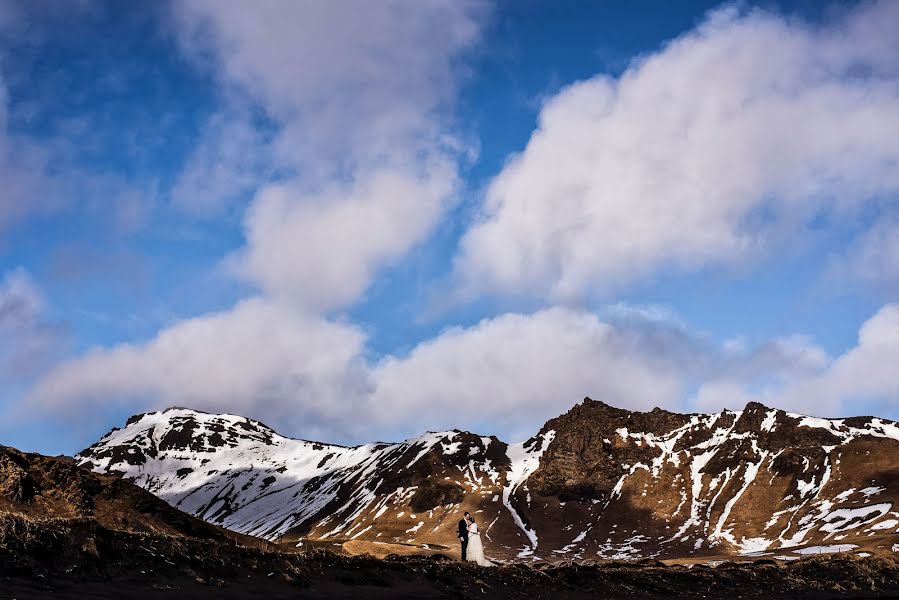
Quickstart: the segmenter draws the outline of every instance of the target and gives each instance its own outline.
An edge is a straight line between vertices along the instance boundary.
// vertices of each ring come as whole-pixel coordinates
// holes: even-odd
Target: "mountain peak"
[[[749,412],[757,412],[761,411],[766,412],[772,409],[756,401],[748,401],[743,410],[744,413]]]

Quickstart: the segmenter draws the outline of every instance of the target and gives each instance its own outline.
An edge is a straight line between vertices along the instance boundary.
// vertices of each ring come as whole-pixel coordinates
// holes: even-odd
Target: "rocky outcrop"
[[[657,454],[657,450],[649,445],[630,443],[627,432],[671,431],[689,422],[688,416],[655,409],[648,413],[625,411],[588,398],[567,413],[546,423],[541,431],[556,431],[554,439],[541,460],[541,468],[529,478],[528,485],[532,491],[543,496],[556,497],[563,501],[589,501],[608,497],[619,480],[634,463],[650,463]]]
[[[32,500],[35,490],[34,482],[23,467],[23,461],[17,455],[6,452],[0,452],[0,497],[12,503],[27,503]]]
[[[110,530],[221,540],[238,537],[176,509],[145,490],[117,476],[95,473],[79,467],[74,459],[66,457],[53,457],[21,452],[12,448],[0,446],[0,514],[14,515],[28,522],[41,522],[51,520],[91,523]]]

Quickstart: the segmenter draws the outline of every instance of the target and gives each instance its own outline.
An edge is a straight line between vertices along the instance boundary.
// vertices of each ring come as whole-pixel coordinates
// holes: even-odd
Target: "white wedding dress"
[[[494,566],[491,562],[487,560],[484,554],[484,549],[477,525],[471,522],[468,526],[469,537],[468,535],[468,543],[466,555],[467,561],[476,563],[481,566]]]

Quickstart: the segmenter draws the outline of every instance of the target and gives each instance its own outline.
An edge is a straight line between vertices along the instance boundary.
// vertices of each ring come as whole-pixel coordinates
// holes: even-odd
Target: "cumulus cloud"
[[[315,3],[280,0],[261,3],[250,11],[238,0],[198,0],[172,5],[173,15],[182,44],[192,56],[209,64],[227,86],[236,87],[257,99],[283,127],[276,145],[285,162],[302,168],[305,177],[324,173],[330,176],[357,165],[391,159],[400,150],[431,150],[435,140],[447,134],[440,115],[451,108],[456,89],[460,55],[477,42],[486,12],[486,3],[479,0],[438,0],[430,2],[370,2],[355,0]]]
[[[291,308],[259,297],[242,301],[229,310],[184,320],[160,332],[154,339],[142,344],[124,344],[108,349],[94,349],[51,370],[30,395],[32,408],[54,409],[67,413],[115,403],[140,409],[178,405],[216,411],[229,411],[276,419],[290,428],[302,424],[304,430],[315,431],[320,423],[342,423],[353,402],[365,396],[365,374],[357,368],[365,337],[357,327],[301,314]]]
[[[281,180],[258,189],[244,218],[247,244],[230,262],[240,276],[258,285],[264,293],[289,297],[306,308],[328,310],[351,304],[366,288],[379,267],[394,262],[424,238],[454,199],[457,158],[464,149],[452,132],[452,109],[462,57],[477,41],[486,12],[483,2],[471,0],[418,3],[343,0],[326,3],[266,2],[248,12],[243,2],[198,1],[173,5],[173,15],[182,45],[193,58],[210,67],[233,97],[257,101],[272,122],[270,135],[263,136],[244,120],[216,124],[180,177],[173,197],[196,208],[217,208],[264,183],[247,152],[267,155],[269,173],[282,173]]]
[[[834,358],[807,336],[795,335],[766,340],[717,343],[674,319],[659,320],[652,312],[641,322],[637,313],[630,312],[626,322],[606,322],[589,312],[556,307],[531,314],[505,314],[467,328],[452,328],[414,348],[408,355],[388,357],[371,367],[372,405],[379,408],[371,422],[384,421],[387,428],[391,420],[426,427],[462,425],[477,430],[498,427],[512,439],[524,437],[549,418],[564,412],[584,395],[624,408],[647,411],[656,405],[670,410],[716,412],[725,408],[740,409],[750,400],[814,415],[850,416],[856,413],[856,401],[862,399],[894,407],[899,401],[899,378],[893,366],[899,346],[899,304],[886,305],[860,328],[858,344]]]
[[[231,258],[230,265],[237,274],[255,283],[269,295],[288,298],[304,307],[325,310],[345,305],[356,299],[368,286],[378,267],[399,259],[416,243],[422,240],[441,216],[451,200],[455,182],[455,171],[452,165],[441,161],[415,173],[402,169],[381,169],[361,175],[350,183],[335,183],[313,194],[306,194],[289,184],[268,186],[259,192],[247,213],[245,221],[247,243],[244,249]]]
[[[871,200],[896,199],[899,183],[899,39],[899,6],[891,2],[865,4],[832,24],[814,25],[760,11],[728,8],[713,12],[699,27],[633,63],[617,80],[602,74],[567,87],[543,105],[537,129],[521,154],[512,158],[488,188],[481,214],[461,243],[455,271],[468,293],[526,294],[559,301],[608,292],[665,269],[684,271],[754,259],[772,250],[783,236],[794,236],[808,224],[843,219]]]
[[[729,340],[722,345],[723,366],[717,370],[720,374],[750,381],[754,377],[776,378],[780,379],[806,376],[826,366],[830,359],[827,353],[808,336],[792,335],[774,338],[754,345],[744,340],[737,341]]]
[[[165,330],[148,342],[95,350],[55,368],[32,393],[32,406],[64,412],[112,402],[137,407],[176,405],[248,414],[307,435],[318,434],[329,440],[367,441],[386,435],[413,435],[425,428],[458,427],[495,430],[501,420],[500,433],[523,435],[542,420],[556,415],[587,394],[623,406],[641,409],[676,404],[684,393],[688,343],[675,348],[657,343],[663,332],[653,335],[608,325],[589,313],[558,308],[527,315],[509,313],[466,328],[452,328],[414,348],[406,357],[390,356],[376,362],[365,361],[365,335],[353,326],[299,315],[291,308],[258,298],[242,302],[231,310],[183,321]]]
[[[858,402],[885,402],[894,407],[899,403],[899,374],[895,367],[895,358],[899,353],[899,304],[887,304],[861,326],[856,345],[835,359],[817,374],[791,382],[786,388],[770,395],[773,401],[779,404],[821,413],[844,415],[852,412],[852,404]]]
[[[895,408],[899,403],[899,375],[895,368],[895,357],[899,351],[899,304],[887,304],[860,327],[856,345],[835,357],[830,357],[806,338],[790,338],[779,344],[779,348],[769,348],[763,361],[753,371],[766,375],[752,384],[741,371],[717,373],[699,387],[692,401],[699,410],[715,410],[721,407],[737,408],[749,400],[757,400],[772,406],[820,416],[851,416],[858,412],[856,406],[861,402],[869,406],[873,404]],[[777,365],[786,366],[785,357],[793,357],[792,367],[778,369]]]
[[[361,297],[378,270],[403,258],[445,214],[459,185],[451,112],[459,57],[476,42],[483,9],[470,2],[404,2],[265,3],[248,12],[241,3],[199,1],[171,5],[182,43],[194,58],[212,68],[225,88],[256,99],[273,122],[272,135],[263,139],[246,123],[214,122],[180,180],[177,197],[197,211],[221,211],[243,194],[252,195],[244,220],[246,244],[225,260],[232,272],[257,286],[260,294],[227,310],[178,321],[145,342],[94,349],[51,370],[29,396],[31,406],[58,413],[118,402],[142,410],[176,404],[261,418],[288,432],[331,441],[361,441],[419,433],[422,428],[461,427],[518,439],[586,395],[625,407],[717,410],[756,398],[810,412],[851,412],[846,403],[859,395],[897,398],[888,356],[895,356],[896,307],[889,305],[863,326],[857,346],[834,358],[805,336],[719,344],[687,326],[667,307],[610,304],[598,314],[561,306],[527,314],[503,313],[470,326],[449,329],[402,354],[371,358],[363,329],[328,316]],[[815,27],[757,11],[719,10],[697,29],[632,65],[619,80],[601,76],[571,86],[547,103],[527,148],[489,185],[483,214],[461,243],[455,271],[470,294],[491,291],[563,299],[618,286],[667,266],[684,269],[734,261],[765,250],[768,241],[818,220],[854,213],[872,198],[899,191],[899,147],[895,138],[899,73],[894,4],[867,4],[835,24]],[[243,149],[261,148],[281,178],[273,183],[239,158]]]
[[[676,407],[685,390],[683,373],[684,351],[671,353],[635,330],[613,327],[589,313],[555,307],[529,315],[508,314],[485,320],[470,328],[453,328],[415,347],[406,357],[388,357],[376,365],[371,376],[375,385],[373,404],[378,406],[382,421],[397,419],[429,428],[462,424],[484,430],[500,422],[504,432],[519,437],[532,435],[534,427],[566,410],[586,395],[623,407],[649,411],[653,406]]]
[[[613,320],[630,321],[644,321],[666,323],[681,327],[686,326],[677,314],[675,310],[668,306],[652,304],[635,304],[619,301],[603,307],[600,312],[605,317]]]
[[[816,377],[830,366],[833,358],[810,337],[799,335],[773,338],[754,345],[744,338],[727,340],[721,347],[718,359],[697,379],[698,387],[687,403],[693,410],[713,412],[726,408],[739,411],[750,400],[760,401],[779,408],[790,408],[812,414],[819,414],[822,407],[815,397],[797,399],[787,402],[783,395],[785,389],[801,381]]]
[[[356,327],[321,317],[354,302],[364,292],[377,270],[398,260],[425,237],[455,199],[458,160],[467,149],[454,132],[452,112],[462,55],[476,43],[486,12],[483,2],[471,0],[418,3],[345,1],[330,3],[265,2],[248,12],[242,2],[197,1],[170,5],[178,38],[189,56],[217,76],[227,101],[220,117],[214,116],[171,192],[175,205],[199,215],[216,215],[244,196],[251,196],[244,220],[246,244],[224,261],[232,273],[258,286],[260,295],[223,312],[184,320],[164,329],[148,342],[94,350],[56,367],[35,390],[31,399],[43,407],[137,400],[154,405],[179,403],[215,410],[231,410],[290,423],[300,419],[307,434],[323,422],[347,435],[353,424],[364,425],[357,403],[366,401],[370,365],[363,369],[364,337]],[[264,113],[262,129],[239,108],[248,104]]]
[[[717,344],[698,332],[664,321],[652,320],[609,323],[586,311],[555,307],[530,314],[507,313],[469,326],[452,328],[415,346],[409,353],[373,360],[366,355],[366,335],[355,326],[297,314],[293,308],[255,297],[230,310],[180,322],[148,342],[95,350],[51,370],[32,394],[30,407],[59,414],[117,403],[144,409],[175,404],[243,414],[271,422],[286,432],[331,441],[358,442],[420,434],[421,430],[458,427],[515,440],[527,437],[538,427],[587,395],[623,408],[718,411],[724,408],[739,408],[752,399],[813,414],[852,414],[852,400],[860,395],[896,401],[899,382],[890,367],[899,339],[899,305],[888,305],[862,327],[858,346],[833,359],[806,337],[787,337],[759,343]]]

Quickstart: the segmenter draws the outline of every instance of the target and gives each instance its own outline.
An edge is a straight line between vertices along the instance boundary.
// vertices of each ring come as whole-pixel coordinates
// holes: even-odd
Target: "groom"
[[[463,562],[466,561],[466,554],[468,542],[468,526],[467,519],[470,515],[469,511],[464,513],[464,518],[459,521],[458,526],[458,534],[461,544],[461,558]]]

